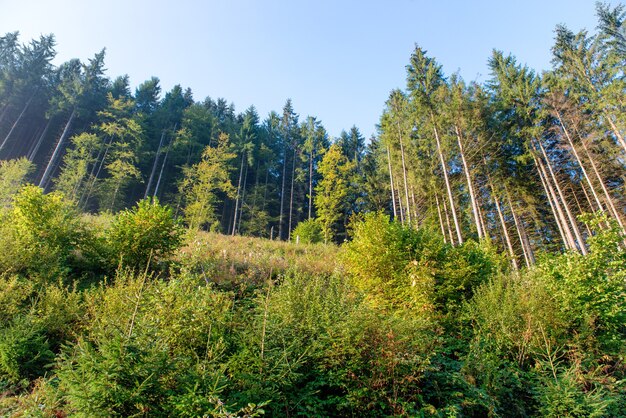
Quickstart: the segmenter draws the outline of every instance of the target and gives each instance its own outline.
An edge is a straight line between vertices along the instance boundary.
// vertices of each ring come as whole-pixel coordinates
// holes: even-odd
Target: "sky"
[[[373,135],[391,89],[405,87],[406,66],[417,43],[442,65],[447,75],[458,71],[466,81],[483,81],[489,78],[487,61],[494,48],[516,56],[518,61],[538,71],[550,69],[550,50],[556,25],[562,23],[576,31],[584,28],[594,32],[596,24],[594,0],[341,0],[151,0],[0,0],[0,34],[19,30],[21,42],[26,42],[42,34],[55,33],[58,52],[55,65],[74,57],[85,61],[105,46],[107,75],[112,78],[128,73],[133,88],[153,76],[160,78],[163,93],[178,84],[193,91],[195,100],[223,97],[241,112],[253,104],[263,119],[272,109],[280,112],[287,98],[291,98],[295,110],[303,121],[308,115],[317,116],[332,137],[354,125],[367,137]]]

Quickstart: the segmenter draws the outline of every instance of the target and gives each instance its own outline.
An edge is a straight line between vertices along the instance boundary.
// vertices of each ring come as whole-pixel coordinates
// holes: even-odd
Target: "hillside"
[[[588,226],[598,232],[590,242],[590,255],[545,256],[535,267],[519,272],[488,242],[450,246],[435,230],[406,228],[381,213],[370,213],[352,224],[351,240],[341,245],[293,243],[182,230],[169,208],[146,201],[113,217],[82,217],[57,193],[43,195],[40,188],[25,186],[3,212],[0,265],[5,273],[0,276],[0,414],[8,416],[283,416],[560,416],[574,410],[578,416],[619,416],[626,405],[624,385],[625,298],[624,281],[626,262],[617,225],[606,231],[606,218],[588,219]]]
[[[104,48],[87,61],[73,59],[55,65],[56,43],[53,33],[24,42],[16,31],[0,36],[0,417],[256,417],[260,416],[573,417],[624,417],[626,405],[626,7],[596,3],[597,27],[593,32],[557,25],[551,46],[552,68],[540,73],[498,49],[488,58],[489,76],[483,81],[468,82],[445,69],[424,47],[416,44],[407,59],[405,87],[393,89],[384,103],[376,133],[366,140],[355,125],[332,138],[317,117],[298,115],[290,98],[280,110],[261,116],[253,105],[240,112],[224,98],[197,98],[179,84],[165,92],[154,76],[132,88],[128,76],[108,76]]]

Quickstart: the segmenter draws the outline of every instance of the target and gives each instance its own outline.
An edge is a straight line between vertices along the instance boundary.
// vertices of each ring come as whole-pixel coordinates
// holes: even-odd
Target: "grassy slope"
[[[207,280],[223,285],[246,283],[252,285],[260,284],[269,278],[270,274],[274,277],[281,275],[288,269],[292,268],[313,274],[329,274],[339,268],[337,257],[340,248],[334,245],[312,244],[301,244],[257,238],[240,236],[231,236],[213,233],[200,232],[181,250],[178,258],[181,265],[187,266],[197,273],[203,275]]]

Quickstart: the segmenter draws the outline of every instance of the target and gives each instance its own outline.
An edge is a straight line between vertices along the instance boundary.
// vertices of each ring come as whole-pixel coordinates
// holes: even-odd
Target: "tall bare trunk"
[[[491,191],[492,199],[494,202],[505,240],[506,247],[510,257],[512,265],[515,271],[519,269],[516,257],[508,231],[504,216],[500,205],[498,196],[491,180],[490,176],[487,173],[487,178],[489,186]],[[486,160],[485,163],[486,166]]]
[[[417,229],[419,226],[420,221],[418,218],[417,207],[413,186],[411,186],[411,200],[413,207],[413,215],[414,225]]]
[[[431,119],[433,124],[433,128],[436,141],[437,148],[437,152],[439,156],[441,166],[443,173],[451,211],[457,235],[458,240],[458,244],[463,244],[463,238],[462,236],[459,222],[457,218],[455,205],[453,196],[450,184],[446,165],[442,150],[441,144],[438,132],[435,122],[434,116],[435,115],[431,114]]]
[[[1,114],[0,112],[0,124],[3,121],[6,114],[9,108],[9,104],[7,101],[7,103],[3,105],[2,112]]]
[[[309,154],[309,184],[308,207],[308,220],[311,220],[312,216],[312,210],[313,188],[312,186],[313,182],[312,180],[313,176],[313,146],[312,144],[311,149],[311,150]]]
[[[36,143],[33,149],[29,152],[28,157],[29,162],[33,162],[35,157],[38,152],[38,151],[41,146],[51,124],[51,119],[48,119],[44,129]]]
[[[563,193],[560,186],[557,178],[551,165],[546,152],[541,142],[537,140],[536,141],[540,148],[545,160],[550,174],[553,180],[553,183],[562,203],[577,241],[580,252],[584,255],[587,254],[586,246],[581,234],[576,220],[571,211]]]
[[[39,183],[39,187],[45,188],[49,180],[56,163],[60,155],[71,128],[71,126],[76,114],[76,109],[73,109],[67,121],[61,136],[58,141],[56,146]]]
[[[288,225],[288,240],[290,240],[290,236],[292,228],[293,205],[294,190],[295,176],[296,151],[296,149],[294,146],[294,151],[292,167],[291,183],[290,198],[289,216]]]
[[[439,202],[438,195],[437,193],[434,193],[435,197],[438,215],[438,217],[441,229],[442,235],[445,244],[447,241],[445,229],[442,216],[441,210],[441,206]]]
[[[153,197],[157,197],[159,189],[163,175],[164,169],[166,165],[168,156],[173,142],[175,137],[175,134],[177,126],[175,124],[172,135],[168,144],[164,158],[162,163],[157,181],[153,195]]]
[[[403,175],[405,196],[406,210],[406,214],[407,222],[410,226],[411,222],[410,209],[408,189],[407,173],[404,150],[403,141],[400,126],[398,120],[397,125],[401,154],[401,158]]]
[[[468,189],[472,210],[473,215],[479,239],[483,239],[483,231],[481,223],[481,219],[478,212],[478,206],[475,195],[474,190],[473,184],[470,171],[467,162],[465,158],[465,154],[460,131],[457,125],[455,125],[456,136],[461,158]]]
[[[611,127],[611,129],[618,140],[618,141],[624,150],[625,152],[626,150],[626,142],[616,126],[613,121],[611,115],[606,112],[604,112],[605,118],[609,123]]]
[[[165,135],[165,130],[163,130],[161,135],[160,140],[155,156],[149,179],[144,195],[144,200],[149,194],[149,193],[154,177],[158,163],[158,161],[163,143]]]
[[[540,179],[549,204],[564,245],[567,250],[573,248],[573,238],[568,228],[561,210],[560,205],[546,175],[545,170],[533,152],[534,162],[539,174]]]
[[[242,220],[246,194],[247,180],[249,168],[249,167],[246,163],[246,166],[243,183],[241,195],[241,200],[239,212],[239,217],[237,229],[239,232],[241,229],[241,224]]]
[[[447,206],[444,204],[442,204],[446,222],[447,229],[449,234],[449,237],[451,245],[455,245],[454,235],[452,231],[450,220],[450,219]]]
[[[600,185],[602,190],[605,197],[606,203],[614,217],[620,226],[623,232],[626,232],[623,221],[622,220],[620,214],[616,208],[612,198],[600,173],[591,153],[586,144],[583,138],[581,136],[581,143],[589,161],[591,165],[593,171]]]
[[[571,187],[570,186],[570,191],[571,191],[577,206],[579,213],[584,213],[585,211],[581,205],[579,200],[573,188]],[[586,230],[588,234],[588,236],[592,236],[592,232],[588,224],[586,222],[584,225]],[[581,188],[587,198],[587,202],[591,205],[591,201],[590,201],[586,191],[584,185],[581,184]],[[593,209],[591,206],[591,210],[593,211]]]
[[[4,148],[15,129],[19,124],[25,113],[29,107],[35,95],[35,91],[33,93],[23,108],[21,112],[9,131],[0,145],[0,153]]]
[[[236,199],[234,213],[234,220],[232,226],[232,237],[236,234],[238,215],[240,196],[242,181],[244,161],[245,155],[245,151],[242,152],[239,177],[238,182]]]
[[[278,235],[279,239],[283,240],[283,227],[284,207],[285,185],[286,177],[287,155],[287,147],[285,144],[284,152],[284,156],[282,176],[281,197],[280,203],[279,222],[279,228]]]
[[[599,208],[602,210],[602,205],[593,185],[588,175],[582,160],[579,155],[572,139],[561,117],[560,112],[557,110],[555,111],[563,132],[568,142],[574,156],[582,172],[584,177]]]
[[[391,162],[389,146],[387,145],[386,149],[387,153],[388,166],[390,182],[391,196],[393,211],[394,220],[397,219],[397,215],[396,204],[394,186],[393,176]]]
[[[505,184],[505,191],[510,210],[513,217],[515,226],[517,231],[525,262],[528,268],[534,263],[534,256],[530,247],[524,227],[522,222],[519,218],[515,210],[515,208],[511,199],[509,191]]]

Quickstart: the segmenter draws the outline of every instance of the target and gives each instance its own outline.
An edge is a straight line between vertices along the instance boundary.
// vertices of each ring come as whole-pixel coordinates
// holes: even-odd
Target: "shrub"
[[[322,229],[319,223],[315,219],[301,221],[294,229],[291,234],[293,241],[299,242],[305,244],[311,244],[318,243],[322,242],[323,238]]]
[[[84,226],[74,207],[59,193],[44,194],[43,190],[35,186],[24,186],[14,197],[12,210],[4,217],[0,231],[0,246],[3,250],[0,254],[0,269],[7,271],[22,272],[48,279],[55,277],[64,277],[71,270],[72,260],[81,244],[86,239]]]
[[[10,326],[0,330],[0,380],[5,379],[12,384],[17,384],[23,381],[27,381],[44,375],[45,369],[44,367],[53,361],[54,355],[50,349],[42,329],[36,326],[27,317],[21,316],[16,318]]]
[[[19,190],[25,182],[29,174],[33,172],[35,167],[33,163],[24,158],[12,160],[0,160],[0,211],[4,208],[9,206],[13,197]]]
[[[370,213],[353,225],[352,241],[346,244],[343,258],[345,266],[355,279],[355,285],[364,291],[379,303],[415,307],[423,311],[435,307],[442,313],[455,312],[459,310],[464,300],[468,300],[478,286],[500,271],[505,260],[490,247],[470,241],[461,246],[455,247],[445,244],[439,235],[428,230],[408,228],[390,220],[387,215],[380,213]]]
[[[148,263],[165,259],[181,246],[182,240],[182,229],[177,221],[173,217],[171,208],[160,205],[157,199],[151,200],[145,199],[137,203],[136,207],[130,210],[125,210],[119,213],[106,233],[106,239],[111,251],[113,265],[117,265],[120,261],[125,265],[135,268],[145,267]]]
[[[168,281],[150,280],[144,275],[137,276],[121,272],[113,283],[90,291],[86,297],[87,327],[75,343],[69,344],[62,350],[57,367],[60,396],[67,401],[67,412],[75,416],[132,416],[136,415],[163,416],[208,416],[220,406],[218,401],[224,382],[223,369],[226,333],[232,301],[229,294],[216,292],[203,282],[187,276],[175,277]]]
[[[4,277],[0,275],[0,329],[6,325],[10,324],[12,320],[27,309],[30,304],[30,299],[34,292],[34,287],[33,283],[17,276]]]

